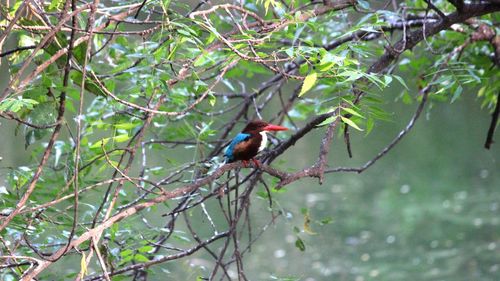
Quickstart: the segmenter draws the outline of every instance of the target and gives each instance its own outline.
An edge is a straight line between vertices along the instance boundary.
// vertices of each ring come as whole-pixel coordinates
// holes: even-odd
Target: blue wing
[[[233,156],[234,149],[237,144],[246,140],[250,137],[250,134],[243,133],[239,133],[231,142],[226,149],[224,153],[225,159],[226,157],[226,162],[230,163],[230,162],[234,161],[234,154]]]

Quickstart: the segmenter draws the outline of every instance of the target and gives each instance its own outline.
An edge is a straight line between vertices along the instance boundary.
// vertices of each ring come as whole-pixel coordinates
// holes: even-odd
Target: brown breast
[[[258,133],[250,133],[251,137],[246,141],[241,142],[236,145],[233,151],[234,159],[237,160],[249,160],[256,156],[262,139],[262,136]]]

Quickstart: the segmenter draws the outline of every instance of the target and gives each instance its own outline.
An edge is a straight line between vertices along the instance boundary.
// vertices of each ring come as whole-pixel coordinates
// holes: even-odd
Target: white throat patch
[[[268,139],[268,135],[267,137],[266,131],[261,131],[260,134],[262,136],[262,140],[260,145],[258,149],[258,152],[260,152],[265,149],[265,148],[267,145]]]

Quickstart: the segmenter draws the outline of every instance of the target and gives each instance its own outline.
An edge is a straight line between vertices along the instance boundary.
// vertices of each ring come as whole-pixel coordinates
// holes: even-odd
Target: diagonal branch
[[[426,4],[427,2],[428,8],[429,8],[433,10],[438,14],[442,21],[446,21],[447,19],[446,15],[438,8],[432,3],[432,0],[425,0]]]
[[[497,100],[494,112],[492,114],[492,118],[488,131],[486,140],[485,145],[484,145],[486,149],[490,149],[492,143],[494,143],[493,139],[496,127],[497,127],[499,117],[500,113],[500,90],[497,96]]]

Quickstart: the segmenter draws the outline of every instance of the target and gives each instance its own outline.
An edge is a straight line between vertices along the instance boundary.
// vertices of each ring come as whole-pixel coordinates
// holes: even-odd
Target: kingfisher
[[[254,157],[265,148],[268,142],[268,137],[266,132],[275,131],[283,131],[288,130],[288,128],[281,126],[270,124],[261,120],[254,120],[247,124],[243,131],[234,137],[224,152],[225,162],[229,163],[241,160],[246,168],[249,160],[252,160],[256,166],[261,165]]]

